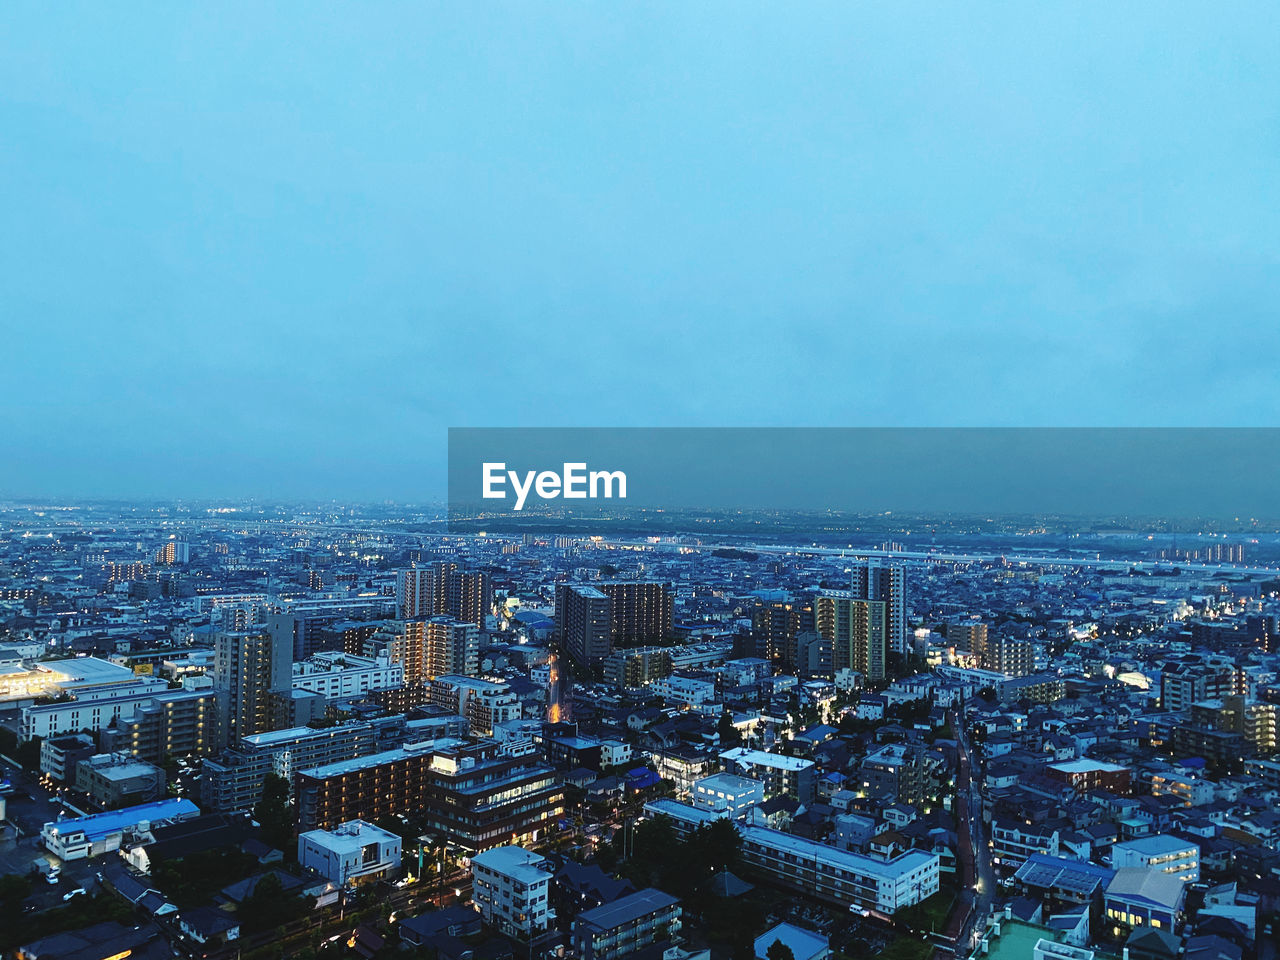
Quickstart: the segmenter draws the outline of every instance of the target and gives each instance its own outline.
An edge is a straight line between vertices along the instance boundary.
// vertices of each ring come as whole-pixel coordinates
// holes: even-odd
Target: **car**
[[[81,895],[87,895],[86,889],[82,887],[74,889],[63,895],[63,902],[69,901],[75,897]]]
[[[51,885],[59,883],[59,874],[56,872],[51,872],[46,875],[46,882]]]

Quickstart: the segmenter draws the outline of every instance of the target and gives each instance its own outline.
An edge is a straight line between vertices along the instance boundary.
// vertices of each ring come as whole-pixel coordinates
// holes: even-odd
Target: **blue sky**
[[[865,4],[842,3],[7,5],[0,12],[0,317],[5,348],[0,495],[257,495],[411,499],[442,494],[447,426],[678,425],[1277,425],[1280,288],[1280,8],[1273,4]]]

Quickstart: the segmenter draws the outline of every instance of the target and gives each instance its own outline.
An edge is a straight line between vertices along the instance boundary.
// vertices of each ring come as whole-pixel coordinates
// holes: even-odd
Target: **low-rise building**
[[[200,809],[189,800],[180,798],[164,800],[76,818],[66,818],[44,824],[41,833],[41,844],[63,860],[83,859],[119,850],[126,836],[136,832],[144,832],[161,823],[170,823],[190,819],[200,815]]]
[[[694,781],[691,793],[691,803],[696,807],[718,813],[727,812],[733,818],[741,817],[753,806],[764,801],[764,784],[757,780],[725,773],[720,773]]]
[[[657,941],[666,939],[681,929],[681,909],[678,899],[656,889],[648,888],[580,914],[573,923],[572,943],[581,960],[615,960]]]
[[[75,768],[75,787],[101,806],[107,808],[138,804],[162,798],[165,787],[165,773],[161,768],[124,753],[96,754],[78,762]]]
[[[555,915],[549,905],[549,892],[554,873],[547,858],[518,846],[510,845],[492,848],[471,857],[471,872],[473,883],[473,898],[485,922],[508,935],[527,937],[548,927]]]
[[[1118,870],[1106,889],[1104,903],[1105,915],[1117,936],[1123,936],[1133,929],[1147,927],[1173,931],[1178,923],[1178,918],[1184,902],[1186,883],[1177,876],[1152,869],[1126,868]]]
[[[1118,870],[1126,868],[1137,868],[1150,869],[1174,875],[1186,882],[1197,882],[1200,878],[1200,847],[1195,843],[1164,834],[1157,834],[1115,844],[1112,848],[1112,867]]]
[[[298,838],[298,861],[305,868],[313,869],[327,880],[340,886],[353,885],[393,876],[401,867],[402,841],[398,835],[361,820],[351,820],[331,830],[314,830],[301,833]]]
[[[812,802],[815,794],[815,763],[811,760],[739,747],[721,752],[720,757],[729,772],[764,782],[766,797],[789,795],[803,802]]]
[[[890,859],[878,859],[768,828],[747,826],[739,828],[744,862],[770,875],[776,882],[840,906],[885,916],[931,897],[940,887],[940,857],[935,853],[912,849]],[[670,817],[678,833],[685,834],[699,826],[725,816],[667,799],[646,803],[646,813]]]

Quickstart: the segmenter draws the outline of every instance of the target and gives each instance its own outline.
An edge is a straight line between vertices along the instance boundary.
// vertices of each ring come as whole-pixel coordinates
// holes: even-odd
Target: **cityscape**
[[[656,960],[776,960],[981,958],[1241,960],[1274,956],[1280,912],[1280,680],[1280,529],[1261,519],[1230,521],[924,516],[678,515],[667,522],[694,532],[638,535],[648,521],[619,508],[594,535],[581,517],[560,533],[466,531],[442,524],[443,506],[8,501],[0,510],[0,720],[2,948],[22,958],[159,957]]]
[[[0,17],[0,960],[1280,960],[1280,3],[891,2],[288,0],[210,4],[11,1]]]

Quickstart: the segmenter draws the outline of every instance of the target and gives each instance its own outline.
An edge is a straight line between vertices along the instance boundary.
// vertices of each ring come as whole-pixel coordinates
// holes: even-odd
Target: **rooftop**
[[[508,845],[490,849],[477,854],[471,858],[472,865],[480,866],[528,885],[550,880],[552,873],[548,862],[545,857],[515,845]]]
[[[45,824],[45,829],[52,828],[52,832],[61,834],[83,831],[89,839],[103,837],[140,824],[194,817],[200,814],[199,808],[190,800],[180,798],[158,801],[76,818],[67,818]]]
[[[815,766],[813,761],[806,759],[739,747],[724,751],[720,755],[721,759],[749,765],[762,766],[789,771],[798,771]]]
[[[576,924],[603,930],[608,930],[636,920],[679,903],[678,899],[654,888],[647,888],[608,904],[583,912],[578,916]]]

